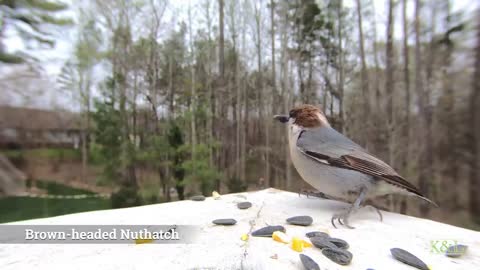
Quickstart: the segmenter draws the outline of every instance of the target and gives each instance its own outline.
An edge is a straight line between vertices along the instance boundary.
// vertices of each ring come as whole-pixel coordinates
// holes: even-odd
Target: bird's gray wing
[[[378,180],[383,180],[391,184],[405,189],[420,196],[424,197],[417,188],[402,177],[392,168],[384,162],[370,154],[363,148],[332,128],[326,127],[319,127],[321,128],[303,130],[299,136],[297,142],[297,146],[300,151],[307,156],[317,161],[328,165],[357,171],[372,176]]]

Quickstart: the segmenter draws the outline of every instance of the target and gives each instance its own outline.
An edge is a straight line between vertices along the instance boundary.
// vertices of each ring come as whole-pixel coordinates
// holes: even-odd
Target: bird
[[[331,197],[354,202],[342,212],[333,214],[331,222],[336,229],[335,221],[348,228],[353,229],[349,222],[350,215],[357,211],[366,200],[390,194],[399,194],[418,197],[436,206],[436,204],[419,191],[419,189],[397,173],[393,168],[332,127],[321,109],[313,105],[305,104],[294,107],[287,115],[275,115],[273,119],[288,125],[288,136],[290,156],[293,164],[301,177],[314,188]]]

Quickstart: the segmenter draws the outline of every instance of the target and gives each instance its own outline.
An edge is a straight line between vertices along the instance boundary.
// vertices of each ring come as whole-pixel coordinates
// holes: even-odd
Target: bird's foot
[[[372,205],[367,205],[363,207],[367,207],[371,208],[376,211],[378,215],[381,222],[383,221],[383,216],[379,209],[376,207]]]
[[[317,191],[315,190],[311,190],[303,189],[298,192],[299,198],[302,195],[306,195],[308,199],[311,196],[316,198],[329,199],[329,197],[325,194],[322,192]]]
[[[335,221],[338,221],[338,223],[350,229],[354,229],[356,227],[351,226],[349,223],[349,219],[350,215],[362,207],[354,207],[356,206],[352,204],[352,206],[343,212],[335,214],[332,216],[331,221],[332,225],[336,228]],[[383,221],[383,216],[379,209],[376,207],[372,205],[364,205],[366,206],[362,206],[366,208],[371,208],[376,211],[378,215],[381,222]]]
[[[335,225],[335,221],[338,221],[338,223],[350,229],[354,229],[354,227],[349,224],[349,217],[351,213],[351,208],[350,208],[344,212],[335,214],[332,216],[331,221],[332,225],[336,228],[338,227]]]
[[[342,225],[350,229],[354,229],[354,227],[349,224],[349,216],[353,213],[357,211],[360,207],[365,198],[367,191],[368,190],[364,187],[363,187],[359,189],[358,196],[356,199],[347,210],[343,212],[338,214],[334,214],[331,219],[331,222],[334,227],[337,228],[335,224],[335,220],[336,220]]]

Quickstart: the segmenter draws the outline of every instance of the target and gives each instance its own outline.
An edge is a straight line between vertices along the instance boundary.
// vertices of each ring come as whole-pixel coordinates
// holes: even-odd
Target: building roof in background
[[[0,106],[0,128],[8,128],[32,130],[76,130],[80,129],[80,116],[74,113],[65,111],[56,111],[22,107]]]

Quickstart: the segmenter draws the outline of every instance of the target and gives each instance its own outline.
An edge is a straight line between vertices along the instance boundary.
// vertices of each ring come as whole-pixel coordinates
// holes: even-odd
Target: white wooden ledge
[[[313,198],[274,189],[267,189],[262,191],[223,195],[218,201],[210,197],[203,201],[184,201],[113,210],[97,211],[19,222],[14,224],[96,225],[111,224],[199,225],[201,230],[197,244],[70,244],[66,245],[52,244],[0,244],[0,269],[34,269],[38,270],[65,269],[100,270],[140,269],[303,269],[299,259],[299,254],[286,245],[267,238],[250,237],[247,242],[241,241],[241,235],[249,232],[252,228],[256,229],[269,225],[284,225],[290,236],[304,236],[305,232],[317,230],[327,231],[331,236],[346,240],[350,245],[349,249],[353,254],[352,264],[345,266],[337,265],[322,255],[320,250],[314,247],[305,249],[304,253],[312,258],[319,264],[321,269],[350,269],[361,270],[370,268],[378,270],[385,269],[415,269],[393,259],[389,249],[396,247],[405,249],[419,257],[434,270],[452,269],[480,269],[480,232],[473,231],[428,220],[383,211],[384,219],[381,223],[373,210],[363,209],[351,218],[351,223],[357,229],[333,228],[330,222],[331,215],[347,205],[339,202]],[[444,240],[454,240],[469,246],[467,254],[456,259],[432,252],[431,241]],[[314,220],[313,225],[306,227],[287,225],[285,221],[289,216],[310,215]],[[213,225],[212,220],[221,218],[233,218],[238,221],[236,225],[226,227]],[[247,200],[253,202],[253,207],[242,211],[236,207],[236,203]]]

